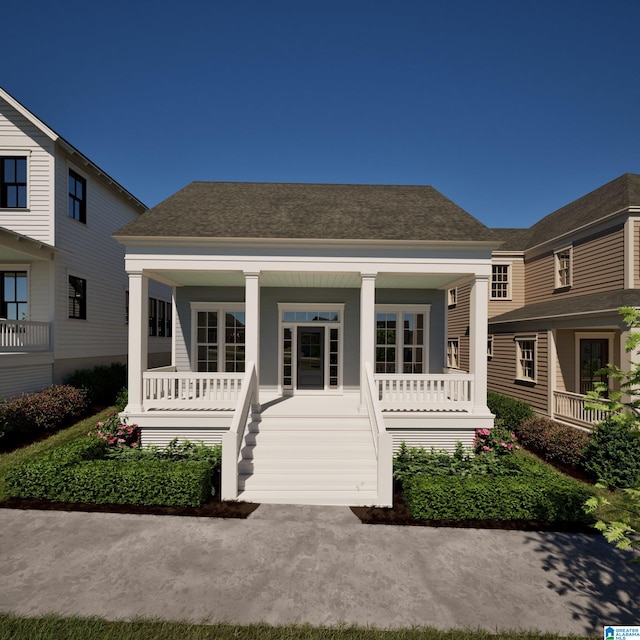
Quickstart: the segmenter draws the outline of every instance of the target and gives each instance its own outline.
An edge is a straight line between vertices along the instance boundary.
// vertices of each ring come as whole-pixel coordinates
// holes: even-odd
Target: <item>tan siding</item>
[[[573,284],[569,290],[555,290],[555,263],[553,251],[526,262],[526,298],[527,304],[549,301],[561,297],[571,297],[620,289],[624,288],[624,233],[622,225],[605,233],[573,244]]]
[[[457,287],[457,293],[458,297],[456,306],[448,310],[448,326],[447,335],[448,339],[459,339],[459,368],[464,371],[468,371],[469,363],[469,343],[470,299],[471,285],[468,283]]]
[[[505,313],[524,306],[525,302],[525,268],[523,260],[513,260],[511,263],[510,275],[511,281],[511,299],[507,300],[489,300],[489,318]]]
[[[575,392],[575,332],[572,330],[558,330],[556,336],[557,361],[556,376],[556,389],[562,391]]]
[[[494,355],[488,364],[488,390],[523,400],[528,403],[539,413],[547,413],[548,405],[547,401],[548,375],[547,332],[537,332],[536,369],[536,380],[535,384],[520,383],[516,381],[516,350],[515,337],[525,333],[514,333],[494,334]],[[531,331],[526,335],[532,335]]]
[[[0,98],[0,155],[19,155],[24,152],[28,152],[27,172],[28,194],[28,210],[0,210],[0,226],[49,244],[53,244],[53,226],[51,188],[51,181],[53,162],[53,142],[25,118],[14,110],[8,103]]]

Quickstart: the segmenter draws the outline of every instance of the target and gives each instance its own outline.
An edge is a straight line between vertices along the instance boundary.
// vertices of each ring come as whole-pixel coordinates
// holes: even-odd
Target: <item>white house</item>
[[[125,414],[142,428],[143,444],[163,444],[176,437],[223,444],[222,498],[281,503],[389,505],[392,499],[392,449],[405,440],[408,444],[452,448],[458,440],[471,445],[475,430],[494,424],[486,403],[487,373],[487,305],[492,251],[497,245],[490,230],[430,186],[215,183],[192,183],[114,234],[125,247],[130,296],[129,343],[129,403]],[[148,337],[146,328],[147,288],[150,277],[173,287],[172,366],[147,369]],[[447,321],[447,291],[460,282],[471,282],[470,331],[471,356],[468,374],[446,370]]]
[[[21,392],[38,390],[60,380],[75,369],[127,360],[127,299],[128,281],[124,269],[124,250],[111,236],[115,230],[137,218],[147,209],[141,202],[0,87],[0,397],[8,398]],[[156,365],[168,360],[170,340],[166,335],[170,322],[170,290],[164,285],[151,283],[150,332],[155,334],[149,341],[150,363]],[[152,326],[154,309],[156,326]]]

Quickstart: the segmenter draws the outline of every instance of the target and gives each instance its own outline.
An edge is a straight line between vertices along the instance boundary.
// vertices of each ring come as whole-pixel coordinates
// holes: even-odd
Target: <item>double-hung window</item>
[[[202,372],[245,372],[245,313],[243,304],[236,304],[194,303],[192,307],[193,325],[193,358],[196,370]]]
[[[410,305],[399,308],[388,305],[376,305],[376,335],[375,354],[376,358],[375,369],[376,373],[396,373],[419,374],[426,372],[427,353],[428,321],[429,308],[426,306]]]
[[[447,368],[458,369],[459,367],[459,338],[452,338],[447,341]]]
[[[74,319],[87,319],[87,293],[86,280],[81,278],[70,275],[68,279],[68,317]]]
[[[535,382],[536,378],[536,335],[529,335],[525,336],[515,336],[516,350],[516,378],[528,382]]]
[[[0,271],[0,317],[10,320],[28,320],[28,276],[27,271],[19,271],[9,270],[7,271]]]
[[[566,247],[554,253],[555,271],[555,288],[568,288],[572,286],[572,247]]]
[[[492,300],[510,299],[511,295],[510,286],[510,264],[492,264],[492,270],[491,287],[490,296]]]
[[[27,157],[3,157],[0,157],[0,208],[27,208]]]
[[[68,180],[68,215],[78,221],[86,224],[86,180],[70,168]]]

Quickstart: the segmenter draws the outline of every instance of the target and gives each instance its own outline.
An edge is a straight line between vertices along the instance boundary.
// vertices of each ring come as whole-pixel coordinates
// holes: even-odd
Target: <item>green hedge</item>
[[[552,470],[545,469],[522,458],[522,476],[448,476],[444,477],[419,475],[403,482],[405,501],[413,517],[417,519],[438,520],[519,520],[555,523],[562,522],[582,523],[591,520],[584,512],[583,505],[592,494],[588,489],[579,483]]]
[[[200,506],[212,495],[212,463],[204,461],[178,461],[148,459],[131,461],[127,460],[103,459],[106,449],[105,442],[92,438],[83,438],[10,469],[5,479],[6,493],[9,498],[32,498],[63,502],[102,504],[123,504],[157,506]]]
[[[519,426],[526,420],[534,416],[534,412],[530,405],[523,401],[493,392],[488,392],[487,397],[487,403],[490,410],[496,417],[496,419],[502,421],[506,427],[517,432]]]

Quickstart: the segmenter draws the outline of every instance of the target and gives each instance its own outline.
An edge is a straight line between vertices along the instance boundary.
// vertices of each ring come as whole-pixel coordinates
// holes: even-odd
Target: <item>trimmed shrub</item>
[[[108,365],[99,365],[91,369],[78,369],[67,378],[66,383],[77,388],[86,390],[90,404],[101,406],[109,406],[115,403],[117,396],[127,384],[127,368],[125,364],[115,362]]]
[[[71,422],[85,413],[88,407],[86,395],[83,391],[68,385],[54,385],[40,392],[23,394],[5,403],[0,406],[0,423],[5,423],[7,432],[11,432],[18,438],[29,436],[36,436],[44,432],[57,430]]]
[[[610,488],[636,487],[640,482],[640,431],[637,424],[630,418],[626,419],[622,416],[613,416],[595,426],[591,434],[591,440],[586,450],[586,468],[601,482]]]
[[[122,388],[117,395],[115,401],[115,405],[116,411],[120,413],[124,411],[128,403],[128,388]]]
[[[414,518],[429,520],[506,520],[535,521],[549,523],[583,523],[592,521],[583,510],[584,503],[592,494],[588,489],[579,483],[553,470],[532,464],[523,456],[514,456],[510,459],[518,459],[522,474],[517,476],[493,477],[489,475],[450,476],[446,477],[418,475],[404,482],[404,495],[406,504]]]
[[[591,439],[590,433],[571,426],[561,424],[543,417],[533,417],[522,423],[516,432],[519,441],[522,445],[538,454],[546,460],[569,465],[582,470],[585,466],[585,451]]]
[[[487,397],[487,403],[490,410],[507,428],[514,430],[517,434],[519,426],[526,420],[534,416],[534,411],[527,403],[504,395],[493,392],[488,392]]]

